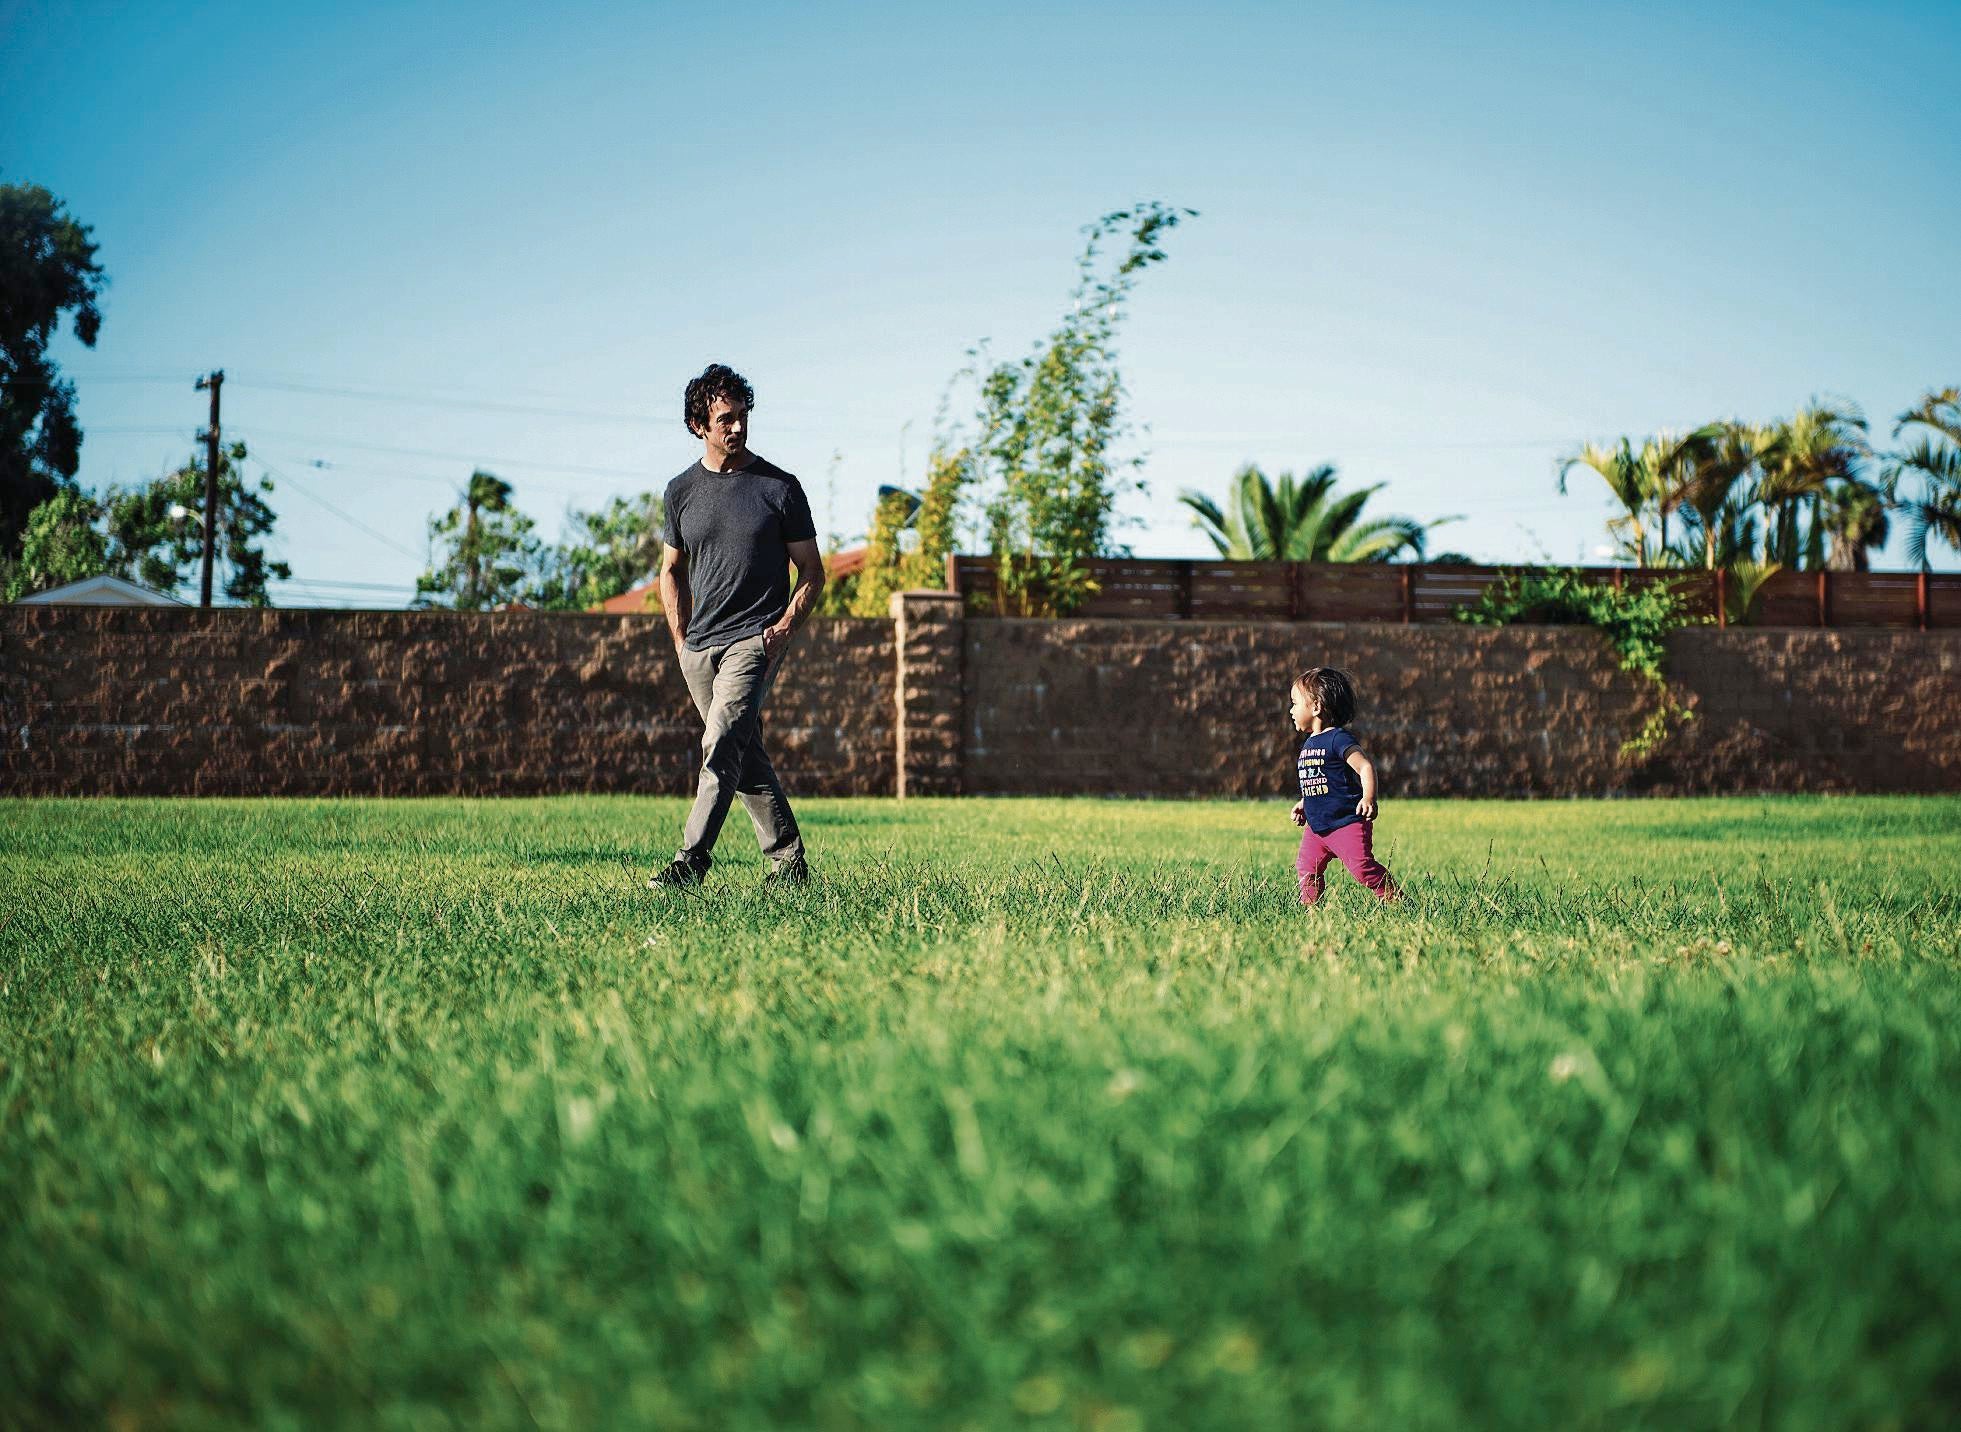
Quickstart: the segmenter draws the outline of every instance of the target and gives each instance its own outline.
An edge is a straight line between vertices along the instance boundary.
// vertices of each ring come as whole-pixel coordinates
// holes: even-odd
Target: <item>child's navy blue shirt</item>
[[[1361,796],[1360,776],[1346,763],[1345,756],[1359,745],[1344,728],[1334,728],[1306,738],[1300,747],[1297,770],[1307,827],[1321,836],[1364,819],[1355,811]]]

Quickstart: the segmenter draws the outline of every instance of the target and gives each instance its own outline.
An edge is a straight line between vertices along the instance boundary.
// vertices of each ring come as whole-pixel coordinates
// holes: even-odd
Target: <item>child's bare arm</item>
[[[1356,813],[1368,820],[1376,819],[1377,812],[1377,784],[1374,764],[1359,746],[1348,751],[1344,761],[1358,774],[1362,794],[1356,808]]]

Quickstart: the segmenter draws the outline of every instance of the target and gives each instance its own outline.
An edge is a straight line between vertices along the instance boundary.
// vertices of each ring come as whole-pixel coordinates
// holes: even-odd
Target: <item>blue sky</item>
[[[301,580],[286,600],[399,601],[419,569],[426,523],[478,464],[503,474],[548,536],[568,508],[664,484],[697,450],[678,420],[680,387],[709,360],[735,363],[759,388],[754,447],[804,478],[823,530],[858,534],[879,483],[920,478],[942,392],[977,340],[1018,356],[1062,311],[1082,224],[1145,197],[1199,209],[1137,292],[1121,351],[1150,492],[1124,504],[1140,554],[1203,555],[1175,494],[1186,486],[1219,491],[1240,462],[1296,471],[1329,460],[1388,512],[1465,516],[1436,540],[1487,559],[1585,558],[1611,506],[1583,474],[1561,499],[1553,460],[1579,443],[1735,415],[1767,420],[1821,393],[1859,402],[1880,433],[1925,390],[1961,381],[1961,292],[1950,280],[1961,211],[1961,7],[1243,5],[1225,14],[1163,4],[606,6],[91,6],[0,1],[0,178],[46,184],[93,230],[111,280],[98,347],[61,346],[86,433],[82,477],[92,487],[142,480],[184,459],[204,411],[196,374],[224,367],[226,422],[276,474],[280,549]]]

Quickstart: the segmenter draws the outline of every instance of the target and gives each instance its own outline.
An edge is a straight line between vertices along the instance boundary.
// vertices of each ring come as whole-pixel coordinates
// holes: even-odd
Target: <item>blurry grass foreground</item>
[[[1961,1416],[1961,800],[1888,798],[1386,805],[1377,846],[1414,898],[1383,909],[1337,872],[1324,909],[1297,908],[1286,802],[812,801],[800,804],[818,883],[771,893],[739,821],[705,890],[659,896],[639,885],[680,827],[678,800],[571,798],[531,801],[0,801],[0,1426],[1306,1427],[1935,1427]]]

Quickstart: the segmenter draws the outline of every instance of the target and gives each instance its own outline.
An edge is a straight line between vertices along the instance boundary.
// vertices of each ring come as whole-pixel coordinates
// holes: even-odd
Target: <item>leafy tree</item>
[[[855,575],[847,611],[856,616],[883,616],[888,613],[891,594],[904,588],[899,569],[904,556],[901,547],[901,534],[911,529],[912,520],[920,504],[919,499],[907,491],[894,487],[880,489],[867,538],[864,563]]]
[[[429,520],[431,552],[440,551],[442,557],[417,579],[416,608],[449,608],[462,611],[486,610],[522,600],[528,580],[538,568],[539,549],[532,521],[514,507],[512,485],[482,469],[474,471],[458,506]]]
[[[865,564],[852,579],[848,612],[862,616],[883,616],[889,612],[889,598],[896,591],[945,589],[946,558],[955,550],[955,517],[963,492],[972,480],[973,460],[971,450],[939,448],[930,457],[925,491],[917,495],[897,487],[881,488],[868,538]]]
[[[1686,545],[1673,553],[1681,565],[1701,565],[1707,571],[1749,557],[1755,545],[1755,522],[1750,515],[1754,502],[1754,483],[1759,480],[1763,463],[1778,441],[1773,429],[1730,421],[1696,430],[1702,439],[1686,450],[1673,502],[1687,524]]]
[[[585,611],[650,580],[657,569],[662,547],[663,505],[659,495],[644,492],[631,497],[615,497],[604,507],[591,511],[573,510],[568,517],[568,535],[556,546],[539,551],[539,571],[526,597],[530,604],[548,610]]]
[[[1826,532],[1823,511],[1827,495],[1837,486],[1862,480],[1862,467],[1871,454],[1864,417],[1850,404],[1838,406],[1815,400],[1775,426],[1775,439],[1765,455],[1757,498],[1765,513],[1763,560],[1789,568],[1816,569],[1824,566]]]
[[[978,432],[971,445],[975,477],[991,491],[985,518],[998,565],[999,602],[1026,612],[1072,610],[1094,589],[1083,562],[1119,550],[1111,537],[1121,472],[1141,466],[1141,458],[1118,463],[1111,448],[1128,431],[1123,420],[1124,391],[1116,360],[1115,342],[1128,297],[1145,269],[1165,258],[1161,240],[1194,211],[1152,202],[1106,215],[1089,228],[1069,311],[1056,329],[1021,362],[1000,364],[981,375]],[[1122,235],[1126,246],[1113,267],[1105,264],[1104,245]]]
[[[1838,484],[1825,494],[1821,512],[1823,529],[1829,539],[1825,565],[1829,570],[1865,572],[1870,569],[1869,551],[1884,546],[1890,534],[1890,523],[1884,491],[1866,482],[1854,479]]]
[[[1694,468],[1720,435],[1719,425],[1707,425],[1685,433],[1665,431],[1644,441],[1637,450],[1625,436],[1611,449],[1588,443],[1560,462],[1558,484],[1563,495],[1571,470],[1583,466],[1600,476],[1626,511],[1608,522],[1627,555],[1641,568],[1670,560],[1668,521],[1691,484]],[[1655,545],[1649,546],[1649,519],[1654,521]]]
[[[74,221],[51,192],[38,185],[0,185],[0,552],[11,552],[29,514],[75,478],[82,436],[74,414],[74,392],[45,350],[64,316],[72,314],[72,332],[85,346],[94,346],[101,322],[98,300],[106,281],[87,227]]]
[[[77,488],[63,487],[33,510],[24,527],[19,558],[8,565],[0,584],[0,600],[9,601],[110,571],[107,539],[98,526],[104,513],[100,504]]]
[[[1900,416],[1892,433],[1895,440],[1911,434],[1912,445],[1890,456],[1887,466],[1887,485],[1896,491],[1902,477],[1917,478],[1917,490],[1899,502],[1906,521],[1907,558],[1914,566],[1928,567],[1928,543],[1931,538],[1961,553],[1961,388],[1951,387],[1924,395],[1920,403]]]
[[[1327,562],[1389,562],[1405,554],[1420,562],[1425,555],[1428,531],[1456,519],[1445,518],[1426,524],[1407,517],[1361,518],[1366,503],[1384,483],[1336,495],[1336,468],[1323,464],[1299,479],[1284,472],[1273,482],[1254,464],[1236,473],[1223,511],[1211,498],[1188,488],[1178,499],[1195,513],[1194,521],[1224,558],[1231,560],[1281,560]]]
[[[1653,485],[1641,454],[1636,452],[1624,436],[1615,447],[1605,447],[1589,442],[1561,461],[1558,474],[1559,492],[1566,493],[1569,473],[1582,466],[1596,473],[1605,482],[1614,498],[1621,504],[1625,512],[1609,520],[1609,529],[1638,566],[1647,567],[1650,555],[1646,522]]]
[[[204,466],[194,457],[172,472],[134,489],[111,489],[103,505],[109,548],[109,570],[160,591],[173,592],[196,569],[202,558],[202,519],[205,485]],[[222,594],[235,604],[269,607],[268,580],[290,578],[290,565],[266,559],[262,544],[275,528],[277,515],[264,499],[274,487],[268,476],[251,485],[242,477],[242,464],[249,458],[246,443],[236,441],[220,450],[213,559],[223,574]]]

